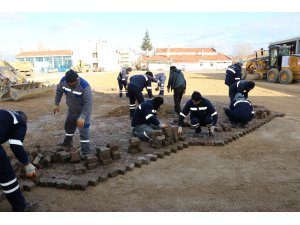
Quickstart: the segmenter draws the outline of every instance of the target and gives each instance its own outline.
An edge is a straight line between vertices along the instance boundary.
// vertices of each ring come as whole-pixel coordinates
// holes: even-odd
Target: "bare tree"
[[[250,43],[240,42],[242,43],[237,43],[234,47],[233,56],[240,59],[246,59],[247,57],[248,56],[254,54],[254,52],[253,48]]]

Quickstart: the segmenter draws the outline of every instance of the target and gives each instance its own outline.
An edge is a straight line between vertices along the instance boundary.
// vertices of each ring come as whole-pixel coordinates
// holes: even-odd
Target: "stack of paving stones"
[[[103,182],[118,175],[124,175],[127,171],[131,171],[136,167],[140,167],[158,159],[192,146],[223,146],[255,130],[276,117],[281,117],[285,114],[272,112],[261,106],[253,106],[256,113],[255,118],[244,127],[232,126],[224,115],[220,115],[218,124],[213,135],[208,134],[207,128],[203,128],[201,133],[196,136],[193,129],[186,127],[183,128],[183,135],[178,136],[177,132],[178,126],[170,126],[161,130],[155,130],[152,137],[149,142],[141,142],[138,138],[134,137],[130,138],[129,143],[121,139],[115,142],[111,142],[103,146],[96,146],[96,154],[93,154],[83,159],[80,158],[78,150],[73,148],[57,148],[56,150],[48,149],[46,150],[39,146],[29,154],[30,161],[38,168],[38,177],[32,181],[27,179],[21,171],[23,167],[16,159],[11,159],[13,167],[17,172],[21,189],[25,191],[31,191],[36,184],[40,186],[61,188],[75,190],[73,189],[84,190],[89,186],[94,186],[101,182]],[[3,198],[3,193],[0,193],[0,199]],[[122,148],[118,147],[121,143]]]

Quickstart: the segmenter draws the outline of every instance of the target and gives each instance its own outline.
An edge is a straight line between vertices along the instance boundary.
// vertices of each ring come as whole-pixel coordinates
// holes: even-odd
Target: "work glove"
[[[212,134],[214,133],[215,127],[216,126],[212,125],[208,127],[209,134],[213,135]]]
[[[77,126],[78,128],[82,128],[84,126],[85,120],[86,119],[84,119],[80,117],[80,118],[77,119]]]
[[[180,135],[182,134],[182,127],[180,125],[178,128],[178,133],[177,131],[178,135]]]
[[[24,165],[26,176],[30,178],[37,176],[36,175],[36,167],[34,166],[30,163],[28,164],[25,166]]]
[[[169,126],[166,124],[161,124],[160,126],[161,128],[165,128]]]
[[[55,105],[53,109],[54,114],[58,112],[59,112],[59,106],[57,105]]]

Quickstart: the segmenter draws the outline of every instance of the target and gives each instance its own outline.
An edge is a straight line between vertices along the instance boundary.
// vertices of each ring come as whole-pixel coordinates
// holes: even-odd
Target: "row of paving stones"
[[[94,186],[101,182],[119,175],[123,175],[127,172],[151,163],[151,162],[182,150],[191,146],[222,146],[243,136],[250,133],[276,117],[281,117],[285,114],[271,112],[263,107],[256,107],[256,119],[251,121],[246,127],[232,127],[230,123],[223,122],[219,124],[213,136],[204,131],[196,135],[184,126],[184,135],[178,136],[177,132],[178,126],[172,126],[154,131],[152,138],[149,142],[142,142],[137,138],[134,137],[130,139],[128,145],[121,148],[117,143],[109,143],[104,146],[97,146],[95,154],[90,155],[83,159],[80,158],[78,150],[71,148],[58,148],[54,150],[44,150],[38,145],[36,151],[31,151],[30,158],[33,164],[39,168],[39,174],[37,178],[33,180],[29,180],[24,177],[21,164],[15,159],[12,160],[13,167],[19,176],[21,190],[27,191],[31,191],[34,186],[51,187],[75,190],[85,190],[89,186]],[[3,193],[0,193],[0,200],[3,199]]]

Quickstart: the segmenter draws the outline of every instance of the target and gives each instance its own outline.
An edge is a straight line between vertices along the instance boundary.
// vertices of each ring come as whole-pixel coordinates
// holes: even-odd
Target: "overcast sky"
[[[16,10],[18,12],[0,12],[1,35],[0,40],[0,51],[2,55],[16,54],[22,51],[36,51],[38,45],[42,45],[51,50],[69,49],[73,50],[79,45],[88,41],[105,40],[114,47],[139,49],[146,31],[148,30],[153,47],[214,47],[219,51],[228,55],[234,54],[236,46],[241,43],[248,44],[254,49],[267,48],[269,42],[300,36],[300,12],[260,12],[239,12],[241,8],[224,8],[224,12],[207,12],[203,11],[195,12],[175,10],[170,10],[166,7],[164,11],[152,12],[153,11],[140,12],[139,7],[134,10],[130,7],[124,10],[116,8],[115,12],[107,12],[103,11],[94,12],[93,8],[82,8],[81,13],[79,9],[67,10],[67,4],[65,12],[51,10],[47,11],[40,5],[29,12],[27,8]]]

